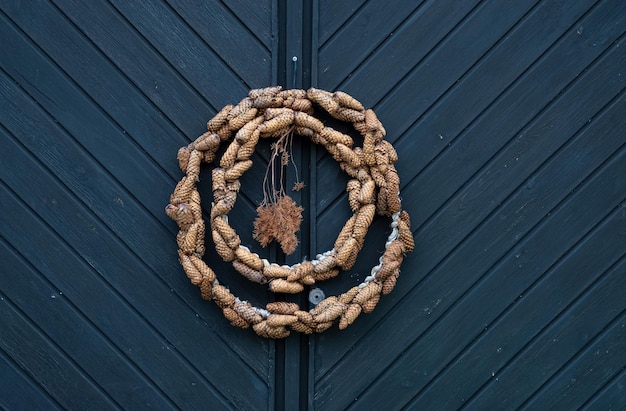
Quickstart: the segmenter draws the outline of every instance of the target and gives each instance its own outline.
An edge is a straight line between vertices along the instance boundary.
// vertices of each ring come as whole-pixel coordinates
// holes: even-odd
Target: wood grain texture
[[[626,3],[616,0],[433,1],[331,0],[190,1],[162,0],[152,2],[38,0],[0,3],[0,179],[0,310],[3,327],[0,345],[0,409],[83,409],[86,404],[99,409],[318,409],[322,410],[417,409],[621,409],[626,407],[625,327],[626,157]],[[206,123],[223,105],[240,101],[251,89],[276,82],[346,91],[377,113],[398,153],[402,203],[411,216],[416,248],[405,260],[396,289],[344,331],[332,328],[318,336],[293,336],[276,344],[231,326],[216,305],[204,301],[181,269],[175,250],[177,228],[163,210],[180,175],[175,152],[206,130]],[[269,141],[261,141],[229,221],[245,244],[269,259],[294,263],[328,249],[351,214],[345,189],[348,177],[321,146],[311,148],[299,139],[293,156],[306,187],[292,196],[307,209],[298,254],[286,258],[272,249],[263,249],[252,240],[253,221],[270,152]],[[338,294],[364,280],[382,252],[389,228],[387,218],[375,218],[354,268],[318,285],[326,295]],[[253,286],[218,257],[209,240],[205,260],[234,293],[259,306],[274,298],[265,287]],[[198,185],[206,213],[210,207],[211,175],[203,169]],[[332,128],[351,133],[348,126],[321,115]]]

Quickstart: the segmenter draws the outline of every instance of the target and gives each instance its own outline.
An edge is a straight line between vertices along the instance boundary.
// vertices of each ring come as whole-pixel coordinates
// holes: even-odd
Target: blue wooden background
[[[565,409],[622,410],[626,405],[626,2],[619,0],[427,0],[423,1],[377,0],[233,0],[155,1],[3,0],[0,9],[0,409],[304,409],[331,410],[410,409]],[[293,335],[283,341],[260,340],[252,331],[232,328],[215,305],[202,300],[176,260],[176,225],[163,212],[180,174],[175,152],[205,131],[205,123],[224,105],[238,102],[250,89],[272,85],[346,91],[377,112],[398,152],[403,205],[411,214],[417,250],[406,258],[396,290],[344,332],[335,328],[315,337]],[[306,208],[300,249],[291,262],[327,249],[350,213],[345,194],[346,177],[323,150],[301,143],[294,154],[307,187],[294,197]],[[260,248],[250,236],[268,151],[261,147],[235,210],[235,228],[252,247]],[[360,282],[381,251],[387,221],[377,221],[355,268],[320,287],[328,296]],[[261,305],[273,296],[240,280],[210,252],[206,257],[232,289]],[[210,195],[209,173],[201,182]],[[281,260],[274,248],[261,251]]]

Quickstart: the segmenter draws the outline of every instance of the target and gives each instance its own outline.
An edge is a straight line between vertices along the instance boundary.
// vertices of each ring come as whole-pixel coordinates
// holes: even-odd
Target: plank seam
[[[429,276],[440,268],[451,255],[452,255],[473,237],[476,231],[486,224],[495,217],[500,207],[507,204],[524,185],[527,178],[516,187],[501,201],[501,205],[495,208],[462,239],[430,270],[409,290],[405,293],[405,297],[419,287]],[[556,212],[561,204],[567,201],[570,197],[574,195],[578,188],[583,186],[596,175],[599,170],[613,158],[617,156],[617,154],[626,144],[619,148],[595,169],[590,172],[577,186],[578,187],[569,193],[552,208],[548,213],[552,213]],[[559,150],[566,145],[587,128],[591,123],[587,122],[576,131],[573,136],[565,142]],[[516,244],[520,242],[535,231],[536,227],[540,225],[543,220],[540,220],[524,234]],[[536,168],[531,175],[537,174],[542,169],[553,159],[552,155]],[[603,107],[598,112],[615,103],[623,96],[624,88],[621,93],[613,98]],[[440,315],[442,317],[456,305],[456,301]],[[434,322],[420,334],[425,335],[437,322]],[[328,372],[317,377],[316,382],[322,380]],[[506,255],[516,245],[512,245],[503,255]],[[500,257],[489,269],[498,263],[504,257]],[[374,328],[384,319],[382,319],[371,326]],[[391,367],[392,363],[379,374],[382,375],[387,369]],[[390,310],[391,312],[398,303],[395,303]],[[344,358],[342,357],[336,361],[339,362]],[[417,230],[415,230],[413,235],[417,235]],[[358,344],[360,339],[353,343]],[[333,368],[334,367],[329,367],[329,371]]]
[[[31,385],[39,391],[42,396],[46,397],[49,401],[55,405],[57,409],[62,410],[63,407],[47,390],[43,389],[39,382],[33,378],[33,376],[20,366],[4,349],[5,348],[0,347],[0,356],[14,369],[16,373],[20,374],[23,378],[31,382]]]
[[[574,362],[587,352],[590,348],[602,338],[606,331],[616,326],[620,322],[624,321],[626,317],[626,309],[623,310],[610,320],[608,324],[604,326],[601,330],[590,339],[574,354],[549,378],[536,390],[531,395],[525,402],[520,405],[520,409],[528,409],[528,404],[532,402],[539,394],[545,390],[548,385],[554,381],[557,377],[565,372],[572,364]]]
[[[477,280],[454,302],[409,345],[414,345],[427,334],[459,304],[466,300],[469,293],[487,279],[517,245],[538,231],[546,220],[542,219],[526,232],[517,243],[506,250],[497,261],[492,264],[481,277]],[[620,205],[612,209],[607,213],[574,244],[570,247],[528,287],[521,294],[527,294],[559,265],[564,255],[568,254],[582,243],[612,216],[620,211]],[[462,357],[468,349],[472,348],[488,331],[483,330],[461,349],[458,354],[446,363],[437,374],[414,395],[404,406],[407,407],[438,381],[445,371]],[[517,300],[515,300],[491,321],[484,329],[488,330],[496,326],[503,317],[513,309]],[[555,214],[575,193],[572,191],[560,202],[546,214]],[[530,344],[535,340],[536,336],[532,340],[525,344],[515,356],[504,366],[498,369],[496,373],[500,373],[512,361]],[[379,374],[380,378],[402,357],[397,357]],[[606,160],[584,180],[589,181],[604,165]],[[608,271],[618,263],[613,263],[609,268],[605,270],[593,284],[601,280]],[[467,399],[466,406],[475,396],[478,391]],[[552,319],[543,329],[547,329],[556,319]],[[356,396],[362,395],[369,388],[367,387]],[[425,277],[436,271],[434,267]],[[570,305],[574,304],[578,300],[574,300]],[[585,290],[593,286],[589,285]],[[561,311],[565,311],[569,305]]]
[[[116,344],[81,310],[74,304],[70,298],[63,298],[62,300],[65,305],[93,329],[117,354],[121,358],[140,375],[144,377],[146,382],[156,390],[168,402],[170,406],[175,407],[174,401],[166,394],[161,389],[133,360],[128,357],[120,347]],[[52,289],[61,289],[52,282],[37,268],[17,249],[0,232],[0,241],[4,243],[7,248],[11,249],[18,259],[41,281]],[[2,184],[11,194],[16,200],[21,202],[33,217],[43,223],[47,230],[56,235],[61,242],[87,270],[94,271],[95,269],[87,266],[82,258],[76,254],[75,250],[70,247],[49,225],[45,224],[37,214],[17,196],[15,192],[2,181]],[[120,300],[128,307],[131,312],[133,310],[125,299]],[[112,289],[111,285],[104,281],[108,289]],[[28,317],[33,325],[34,321]],[[119,297],[115,293],[111,293]]]
[[[99,215],[92,213],[93,217],[108,233],[112,239],[116,239],[119,244],[123,244],[128,253],[138,262],[140,262],[144,269],[153,275],[157,282],[168,289],[172,289],[158,273],[157,273],[131,248],[122,239],[118,234],[101,219]],[[13,136],[12,133],[8,132],[16,142],[33,160],[43,168],[49,171],[49,175],[71,196],[75,198],[75,201],[91,213],[90,208],[78,197],[44,164],[38,159]],[[99,277],[108,284],[110,289],[121,299],[127,303],[138,316],[144,320],[150,329],[164,340],[169,340],[149,322],[146,317],[142,314],[109,284],[107,280],[96,271]],[[226,341],[218,333],[217,337],[222,341],[224,346],[236,356],[243,363],[262,381],[263,377],[242,358],[236,351],[232,350],[230,344]],[[69,249],[80,255],[55,229],[49,226],[41,216],[35,212],[39,219],[55,233]],[[175,352],[182,357],[188,366],[195,370],[201,378],[213,386],[211,382],[205,378],[203,374],[195,367],[191,361],[178,351]],[[196,314],[196,310],[193,309],[186,300],[176,293],[177,298],[181,300],[191,313]],[[209,322],[200,315],[199,318],[206,322]],[[1,129],[8,131],[4,127],[4,125],[0,125]],[[23,200],[22,201],[24,205],[28,206]],[[81,260],[87,261],[81,256]],[[215,386],[216,391],[221,393]]]
[[[26,323],[48,344],[54,348],[87,382],[105,399],[112,404],[114,404],[119,410],[123,407],[103,389],[82,367],[71,358],[64,349],[51,339],[49,335],[36,324],[32,321],[30,317],[23,312],[8,296],[4,296],[4,303],[19,317],[24,318]]]

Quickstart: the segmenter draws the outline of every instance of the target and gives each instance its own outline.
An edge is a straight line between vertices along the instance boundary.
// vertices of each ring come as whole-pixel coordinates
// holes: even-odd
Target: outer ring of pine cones
[[[393,164],[399,159],[392,145],[384,139],[385,130],[373,111],[364,109],[361,103],[344,92],[330,92],[313,88],[306,90],[284,90],[278,86],[253,90],[235,106],[227,105],[207,123],[208,131],[178,152],[179,166],[185,174],[177,185],[166,208],[166,212],[180,227],[177,240],[180,263],[191,282],[199,287],[203,298],[215,301],[231,324],[243,328],[252,327],[259,336],[270,338],[285,338],[292,330],[305,333],[322,332],[338,322],[340,329],[345,329],[363,312],[371,313],[382,295],[390,293],[395,285],[404,256],[413,250],[414,244],[408,212],[401,210],[398,175]],[[253,165],[250,158],[260,138],[276,138],[292,130],[324,147],[352,179],[347,184],[348,198],[353,214],[340,232],[333,249],[318,255],[316,259],[291,266],[280,266],[261,258],[244,246],[236,232],[228,223],[227,215],[235,204],[240,186],[239,177]],[[196,186],[202,163],[213,163],[220,145],[229,144],[212,173],[213,202],[211,208],[209,229],[217,252],[224,261],[232,261],[235,269],[251,281],[269,284],[270,290],[282,293],[299,293],[308,285],[336,276],[340,269],[347,270],[354,264],[375,214],[391,217],[391,230],[380,262],[363,282],[340,295],[327,297],[310,310],[303,310],[295,303],[271,302],[263,309],[240,300],[218,281],[216,274],[203,260],[206,226],[202,216],[200,196]],[[355,147],[352,137],[326,126],[313,115],[314,103],[336,119],[351,123],[363,137],[363,147]]]

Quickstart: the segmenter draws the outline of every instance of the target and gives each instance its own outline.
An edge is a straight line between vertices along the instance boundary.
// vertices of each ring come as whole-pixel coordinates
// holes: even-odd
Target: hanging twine
[[[364,109],[361,103],[343,91],[334,93],[312,88],[308,90],[283,90],[279,86],[253,90],[235,106],[227,105],[207,123],[208,131],[178,152],[179,166],[185,174],[177,185],[166,208],[166,212],[180,227],[177,240],[180,263],[191,282],[199,287],[203,298],[215,301],[231,324],[243,328],[252,327],[258,335],[269,338],[285,338],[291,330],[305,333],[322,332],[337,322],[342,330],[354,322],[361,312],[372,313],[381,296],[391,292],[398,278],[403,257],[414,249],[414,244],[408,212],[402,210],[399,194],[399,178],[394,165],[398,158],[395,149],[384,137],[386,132],[373,111]],[[228,214],[235,204],[240,187],[239,179],[252,165],[251,157],[260,138],[277,138],[292,131],[323,146],[351,178],[346,187],[350,207],[353,213],[341,230],[331,250],[318,254],[315,259],[290,266],[271,263],[241,244],[241,239],[228,222]],[[204,261],[206,227],[202,215],[200,195],[196,186],[202,164],[216,161],[220,165],[212,170],[212,184],[213,200],[210,213],[210,231],[217,253],[224,261],[231,262],[235,270],[251,281],[267,285],[274,293],[301,293],[305,287],[338,275],[340,270],[348,270],[353,266],[375,214],[391,218],[389,235],[379,262],[364,281],[340,295],[327,297],[310,310],[303,310],[298,304],[287,302],[272,302],[260,309],[238,298],[219,282],[215,273]],[[326,126],[313,115],[314,103],[336,119],[350,123],[363,136],[363,147],[355,147],[352,137]],[[229,143],[220,159],[216,159],[216,154],[221,145]]]

